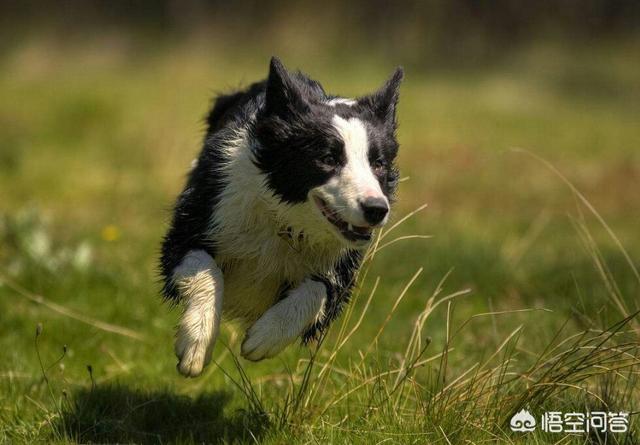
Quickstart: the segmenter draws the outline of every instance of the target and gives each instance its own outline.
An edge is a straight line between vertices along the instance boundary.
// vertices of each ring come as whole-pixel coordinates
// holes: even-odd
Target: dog
[[[217,96],[207,118],[208,128],[201,153],[193,163],[186,185],[177,199],[171,224],[162,244],[160,265],[165,299],[183,307],[175,344],[179,372],[188,377],[198,376],[210,361],[223,314],[226,319],[237,320],[246,331],[240,354],[251,362],[273,357],[298,338],[305,344],[319,338],[348,302],[363,255],[376,230],[387,222],[398,182],[396,158],[398,152],[396,111],[403,72],[400,66],[376,93],[353,99],[326,94],[321,84],[299,71],[290,73],[276,57],[271,60],[267,79],[235,93]]]

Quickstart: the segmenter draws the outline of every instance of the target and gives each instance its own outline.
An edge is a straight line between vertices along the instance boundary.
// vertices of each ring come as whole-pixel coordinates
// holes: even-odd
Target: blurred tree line
[[[0,35],[6,44],[24,32],[53,31],[71,37],[117,29],[118,32],[143,33],[151,37],[172,39],[185,35],[204,32],[235,44],[248,44],[296,41],[335,50],[369,47],[382,54],[400,55],[409,62],[423,60],[425,55],[448,57],[482,57],[505,51],[536,39],[547,38],[581,42],[597,39],[617,39],[639,34],[640,28],[640,0],[484,0],[399,0],[392,2],[380,0],[323,1],[197,0],[63,0],[54,2],[37,0],[0,1]]]

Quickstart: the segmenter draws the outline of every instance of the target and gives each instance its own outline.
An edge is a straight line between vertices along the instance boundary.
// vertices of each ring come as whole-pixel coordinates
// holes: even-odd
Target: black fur
[[[339,261],[336,265],[331,275],[318,275],[313,278],[324,283],[327,289],[327,302],[325,306],[324,317],[309,328],[303,335],[303,344],[318,339],[319,337],[341,313],[344,307],[350,300],[352,290],[355,284],[356,274],[360,266],[362,258],[362,253],[357,250],[349,250]]]

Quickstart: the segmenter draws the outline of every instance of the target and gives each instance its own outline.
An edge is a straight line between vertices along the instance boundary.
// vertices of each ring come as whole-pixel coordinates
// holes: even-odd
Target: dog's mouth
[[[338,216],[337,212],[330,208],[328,204],[322,199],[316,196],[313,197],[316,204],[327,221],[331,223],[340,233],[346,240],[353,242],[365,242],[371,240],[373,228],[371,227],[365,227],[355,226],[345,221]]]

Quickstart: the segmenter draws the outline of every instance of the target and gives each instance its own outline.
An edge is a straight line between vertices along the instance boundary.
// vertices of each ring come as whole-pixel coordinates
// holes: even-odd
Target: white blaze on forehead
[[[347,163],[353,160],[360,161],[364,159],[368,161],[367,157],[368,149],[368,139],[366,129],[361,120],[357,118],[351,118],[347,120],[335,114],[332,120],[333,124],[344,143],[347,159]]]
[[[356,104],[357,102],[356,100],[347,98],[335,98],[333,99],[332,99],[327,102],[329,106],[334,106],[338,104],[343,104],[348,106],[352,106]]]
[[[346,156],[346,163],[340,175],[343,183],[359,200],[363,200],[369,197],[384,197],[378,181],[374,175],[371,168],[368,157],[369,144],[365,126],[361,120],[357,118],[351,118],[347,120],[335,114],[332,120],[333,124],[344,143],[344,147]]]

